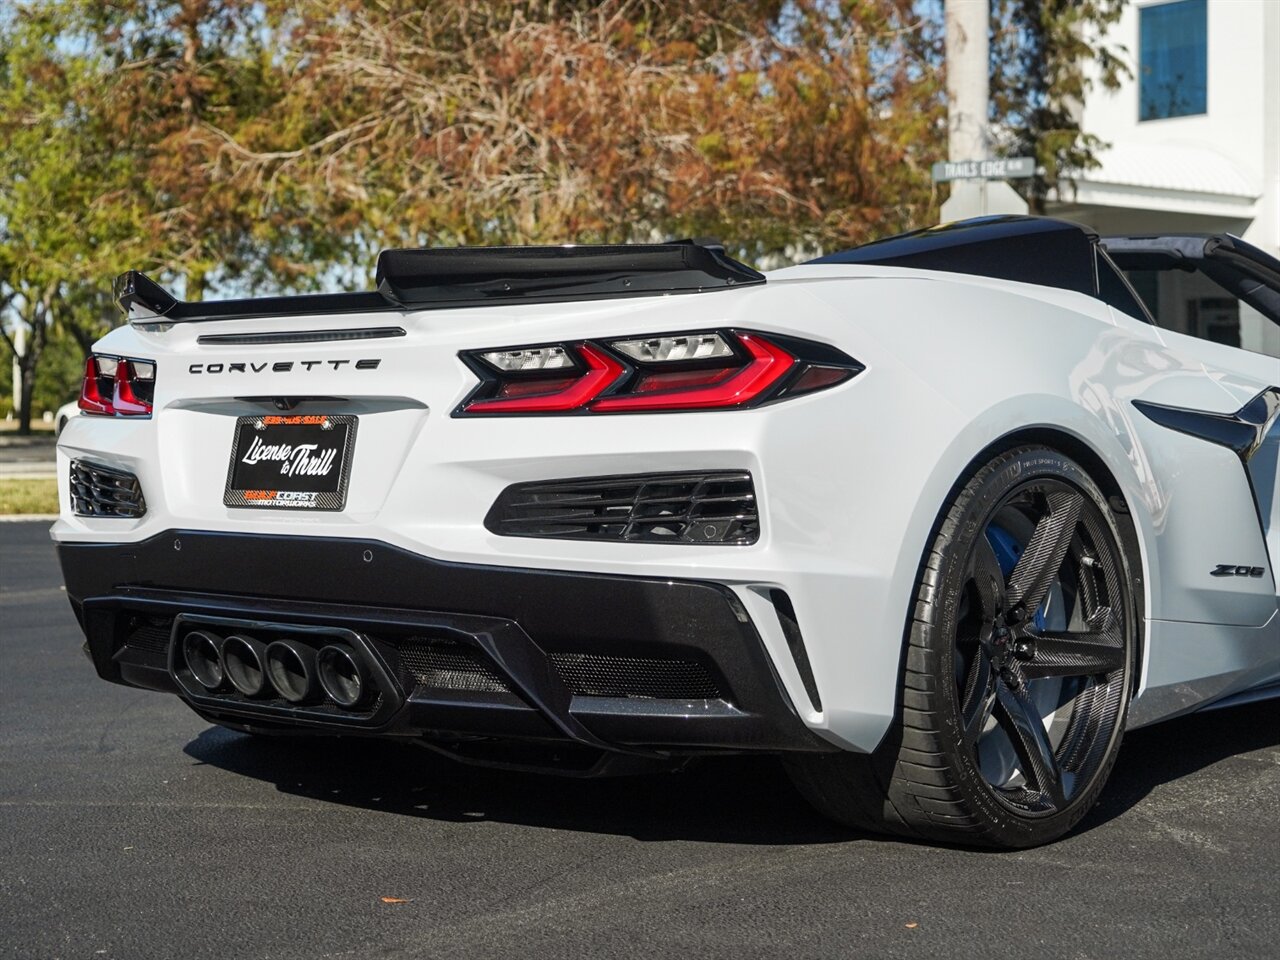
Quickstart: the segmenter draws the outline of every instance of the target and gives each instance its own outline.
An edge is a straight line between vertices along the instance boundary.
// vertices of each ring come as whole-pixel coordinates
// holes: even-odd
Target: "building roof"
[[[1233,161],[1209,148],[1195,145],[1137,143],[1130,141],[1115,144],[1098,155],[1102,167],[1087,172],[1080,178],[1081,182],[1234,197],[1252,201],[1262,194],[1262,187],[1240,169]]]

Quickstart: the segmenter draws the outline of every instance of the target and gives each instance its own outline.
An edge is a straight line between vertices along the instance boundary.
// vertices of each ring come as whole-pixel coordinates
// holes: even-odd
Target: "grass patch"
[[[26,479],[0,478],[0,515],[31,514],[57,514],[59,509],[56,478]]]

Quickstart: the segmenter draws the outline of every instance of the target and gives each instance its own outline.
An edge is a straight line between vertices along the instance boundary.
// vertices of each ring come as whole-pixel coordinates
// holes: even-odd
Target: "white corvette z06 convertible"
[[[471,762],[581,774],[641,770],[731,751],[780,754],[802,792],[829,817],[858,828],[968,844],[1015,847],[1052,841],[1078,822],[1102,791],[1125,729],[1212,706],[1280,693],[1280,634],[1276,589],[1280,359],[1157,323],[1134,290],[1206,283],[1253,321],[1265,347],[1280,335],[1280,262],[1230,236],[1099,239],[1075,224],[1037,218],[987,218],[896,237],[762,276],[711,244],[385,250],[374,292],[198,303],[180,301],[137,272],[116,281],[129,323],[105,335],[88,361],[80,406],[58,443],[61,515],[52,532],[89,656],[104,680],[176,694],[205,720],[246,732],[405,738]]]

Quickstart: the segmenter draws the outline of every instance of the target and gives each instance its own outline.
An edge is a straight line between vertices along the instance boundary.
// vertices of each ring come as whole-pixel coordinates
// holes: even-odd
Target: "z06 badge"
[[[1266,568],[1259,566],[1252,566],[1229,564],[1218,564],[1210,575],[1216,577],[1244,577],[1261,578],[1264,574]]]

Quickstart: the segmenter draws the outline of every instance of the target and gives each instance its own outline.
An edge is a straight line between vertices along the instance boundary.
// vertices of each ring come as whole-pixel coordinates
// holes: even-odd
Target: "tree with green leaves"
[[[1081,127],[1081,110],[1085,95],[1094,84],[1113,91],[1128,73],[1124,49],[1106,40],[1106,29],[1120,18],[1126,0],[991,0],[992,20],[990,55],[992,117],[998,147],[1005,156],[1034,156],[1037,162],[1038,175],[1020,183],[1032,212],[1043,215],[1049,195],[1067,193],[1078,175],[1097,166],[1096,154],[1105,144]]]
[[[845,5],[814,0],[683,5],[655,0],[607,0],[595,3],[512,2],[481,5],[449,0],[431,5],[314,0],[282,15],[293,39],[283,51],[288,79],[277,125],[296,129],[302,117],[314,130],[302,148],[280,152],[228,134],[222,154],[231,178],[278,192],[277,210],[301,201],[360,240],[351,249],[364,255],[382,245],[639,240],[674,234],[717,234],[736,242],[745,257],[853,243],[924,221],[934,204],[927,171],[944,112],[936,63],[940,27],[917,14],[911,0],[877,0]]]
[[[0,141],[6,145],[0,152],[0,318],[0,332],[21,373],[23,387],[19,405],[19,430],[29,432],[32,396],[41,355],[58,327],[89,332],[102,327],[101,322],[85,312],[101,306],[101,298],[87,293],[133,254],[144,210],[126,188],[129,160],[114,153],[91,116],[97,76],[91,57],[66,53],[60,46],[65,24],[55,8],[17,8],[0,21]],[[20,349],[14,332],[21,327],[24,335]]]
[[[124,268],[144,269],[192,300],[211,288],[234,294],[316,288],[342,277],[365,282],[376,250],[385,246],[646,240],[677,235],[717,235],[748,261],[775,263],[932,223],[941,199],[929,179],[929,165],[946,154],[941,0],[727,0],[713,5],[666,0],[301,0],[21,0],[0,12],[0,307],[6,333],[19,325],[29,333],[20,361],[30,383],[55,324],[86,346],[101,331],[108,279]],[[992,0],[992,110],[1003,153],[1034,153],[1045,173],[1032,184],[1034,204],[1092,162],[1099,143],[1078,125],[1089,62],[1106,85],[1123,70],[1117,52],[1100,39],[1122,0]]]

